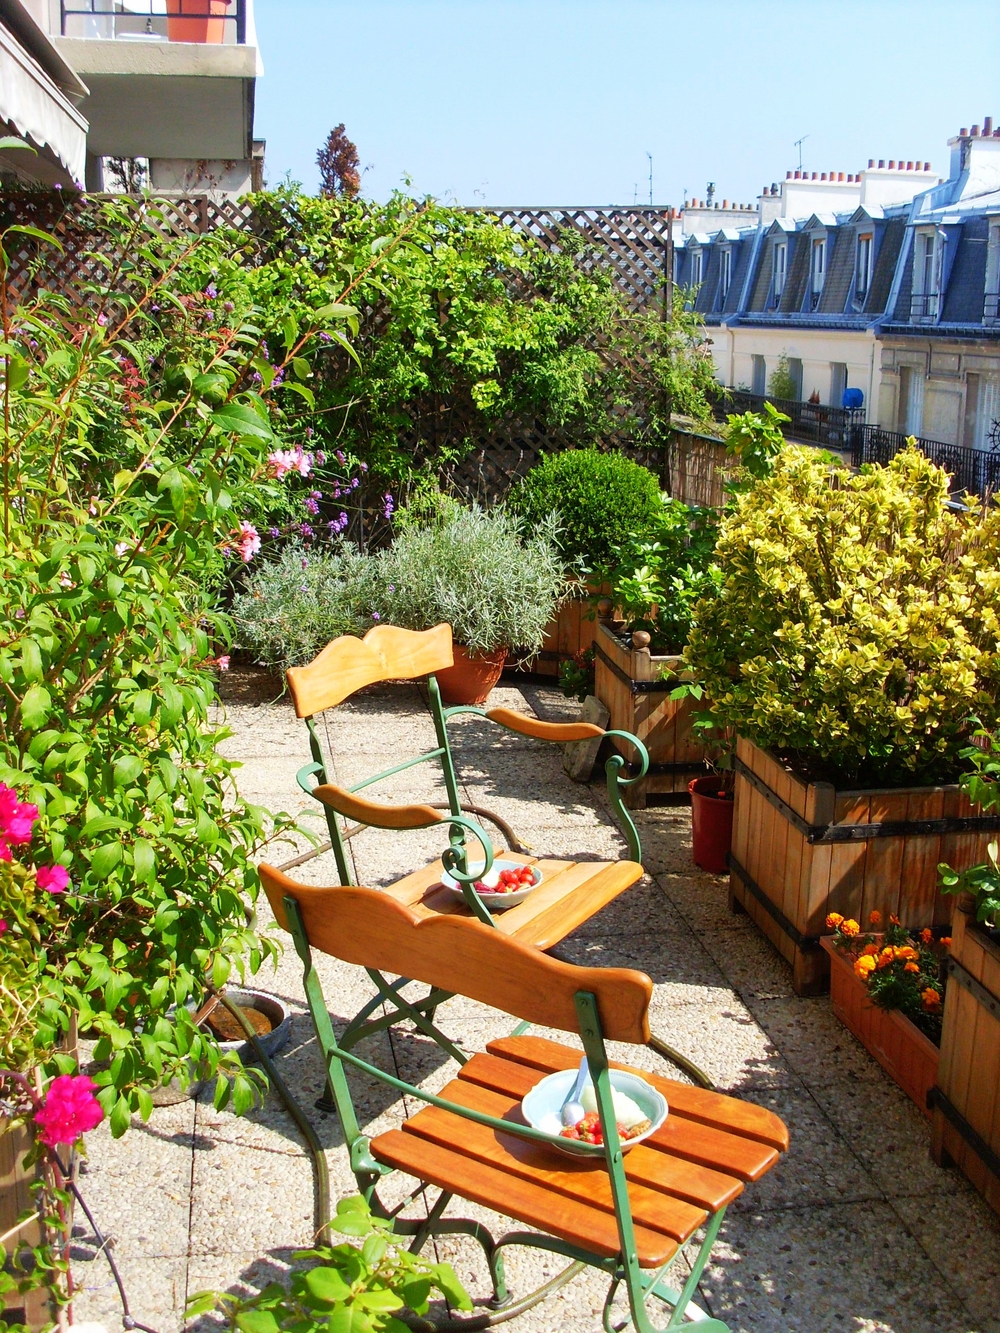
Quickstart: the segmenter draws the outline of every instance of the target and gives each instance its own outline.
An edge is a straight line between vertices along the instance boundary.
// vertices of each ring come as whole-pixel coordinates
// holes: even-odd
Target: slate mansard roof
[[[953,140],[951,177],[900,205],[859,207],[850,213],[818,214],[798,219],[779,218],[765,225],[691,236],[677,249],[676,275],[679,286],[692,286],[696,253],[700,251],[702,280],[693,305],[710,325],[847,329],[927,337],[931,330],[948,337],[1000,338],[1000,321],[995,319],[1000,253],[990,258],[990,238],[998,245],[1000,221],[1000,137],[981,138],[967,152],[961,139]],[[915,259],[921,234],[937,236],[937,295],[933,302],[915,300]],[[825,274],[820,293],[813,293],[812,260],[814,242],[825,241]],[[860,237],[872,237],[871,267],[867,287],[862,282]],[[775,292],[775,249],[785,245],[783,290]],[[723,291],[723,251],[729,251],[729,291]]]

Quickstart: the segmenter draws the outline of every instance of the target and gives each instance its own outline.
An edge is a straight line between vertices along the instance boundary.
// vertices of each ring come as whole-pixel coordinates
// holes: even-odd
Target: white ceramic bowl
[[[537,866],[532,866],[533,883],[524,889],[509,893],[481,893],[482,901],[491,912],[504,911],[515,906],[526,899],[533,890],[539,886],[544,878],[543,873]],[[505,869],[521,870],[523,863],[497,858],[488,874],[482,877],[484,884],[495,885],[499,880],[500,872]],[[446,870],[441,877],[442,885],[456,896],[462,897],[461,885]],[[478,875],[485,863],[481,861],[469,863],[469,872]]]
[[[561,1108],[573,1087],[577,1076],[577,1069],[569,1069],[546,1076],[530,1090],[522,1100],[521,1109],[526,1120],[533,1128],[558,1135],[563,1128],[560,1117]],[[622,1141],[622,1149],[625,1153],[648,1137],[664,1123],[668,1113],[668,1104],[662,1094],[645,1080],[628,1072],[611,1069],[610,1076],[612,1086],[635,1101],[651,1123],[649,1128],[634,1138]],[[576,1155],[587,1152],[575,1140],[564,1139],[552,1146],[562,1151]]]

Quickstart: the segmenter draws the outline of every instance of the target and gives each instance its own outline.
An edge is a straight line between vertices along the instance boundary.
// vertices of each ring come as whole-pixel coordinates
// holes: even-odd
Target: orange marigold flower
[[[932,943],[934,939],[933,931],[929,927],[925,927],[920,933],[920,937],[923,943],[928,945]]]
[[[897,958],[909,960],[917,960],[919,956],[918,952],[911,946],[902,946],[896,948],[895,955]]]
[[[869,955],[875,958],[879,953],[879,946],[873,942],[869,944],[865,945],[861,952],[861,956]]]
[[[826,925],[828,929],[835,930],[844,920],[843,916],[839,913],[833,912],[826,917]]]
[[[886,946],[880,953],[877,961],[877,965],[880,969],[886,967],[893,961],[895,955],[893,946]]]
[[[876,965],[874,958],[869,955],[861,955],[855,960],[854,969],[856,975],[863,980],[867,980]]]
[[[939,943],[945,947],[950,947],[952,943],[952,937],[948,936],[945,936],[940,939]]]
[[[849,937],[854,937],[858,935],[860,931],[860,927],[858,922],[852,919],[842,920],[840,928],[842,934]]]
[[[905,964],[904,971],[910,973],[919,973],[920,970],[918,962],[909,961]]]
[[[931,987],[928,987],[921,992],[921,997],[925,1008],[929,1011],[934,1011],[940,1008],[942,1003],[940,994]]]
[[[880,925],[882,921],[882,915],[880,911],[876,910],[872,910],[869,916],[869,920],[872,925]]]
[[[889,920],[891,925],[898,926],[901,924],[900,920],[898,916],[894,914],[890,914]]]

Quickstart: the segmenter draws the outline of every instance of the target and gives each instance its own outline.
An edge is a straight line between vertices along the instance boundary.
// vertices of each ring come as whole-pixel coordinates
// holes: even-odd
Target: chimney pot
[[[879,159],[878,164],[878,169],[885,169],[885,159]]]
[[[795,169],[793,178],[797,180],[801,178],[801,172]]]
[[[896,163],[894,159],[890,159],[888,162],[888,169],[892,170],[895,169]]]
[[[997,128],[994,132],[992,137],[996,137],[1000,138],[1000,128]]]
[[[820,179],[824,181],[827,179],[827,173],[825,172],[824,171],[821,175]]]
[[[991,116],[989,116],[984,118],[982,132],[984,137],[992,135],[993,130],[993,121]]]
[[[874,167],[874,159],[869,159],[868,162],[868,168],[871,169]]]
[[[844,181],[845,177],[843,172],[839,172],[837,177],[838,181]]]
[[[723,208],[724,210],[728,210],[729,206],[729,201],[725,198],[723,201]]]
[[[968,129],[964,127],[959,130],[959,137],[961,138],[968,137]]]
[[[791,179],[792,177],[792,171],[790,170],[786,172],[786,179]]]
[[[816,172],[812,172],[811,177],[812,181],[817,179],[817,174]]]
[[[931,169],[931,165],[929,162],[925,162],[923,168],[925,172],[929,172]]]
[[[772,182],[771,187],[771,193],[776,195],[779,191],[776,183]]]
[[[971,137],[979,137],[979,132],[980,132],[978,124],[973,124],[971,131]]]
[[[911,161],[907,161],[906,168],[907,171],[912,171],[914,168],[914,163]]]

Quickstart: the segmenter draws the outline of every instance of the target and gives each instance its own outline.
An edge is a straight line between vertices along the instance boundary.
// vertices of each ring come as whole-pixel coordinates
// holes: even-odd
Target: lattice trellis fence
[[[670,211],[657,208],[566,207],[536,208],[505,207],[482,210],[554,251],[573,250],[581,270],[609,269],[629,311],[666,308],[672,262]],[[104,197],[122,202],[123,196],[63,195],[56,192],[0,192],[0,229],[14,222],[36,226],[57,236],[63,248],[59,253],[26,236],[8,239],[11,287],[18,296],[38,285],[79,297],[88,282],[97,276],[96,250],[113,259],[95,226],[96,210]],[[507,420],[486,429],[470,410],[467,434],[474,447],[450,472],[450,481],[469,496],[487,500],[500,496],[544,454],[572,446],[574,439],[539,420]],[[207,196],[156,199],[148,216],[167,234],[188,236],[226,225],[250,233],[261,229],[252,201],[217,200]],[[667,487],[681,495],[686,487],[675,457],[665,457],[666,451],[638,445],[625,430],[604,442],[607,447],[619,448],[653,467]],[[378,323],[378,310],[370,315]]]

